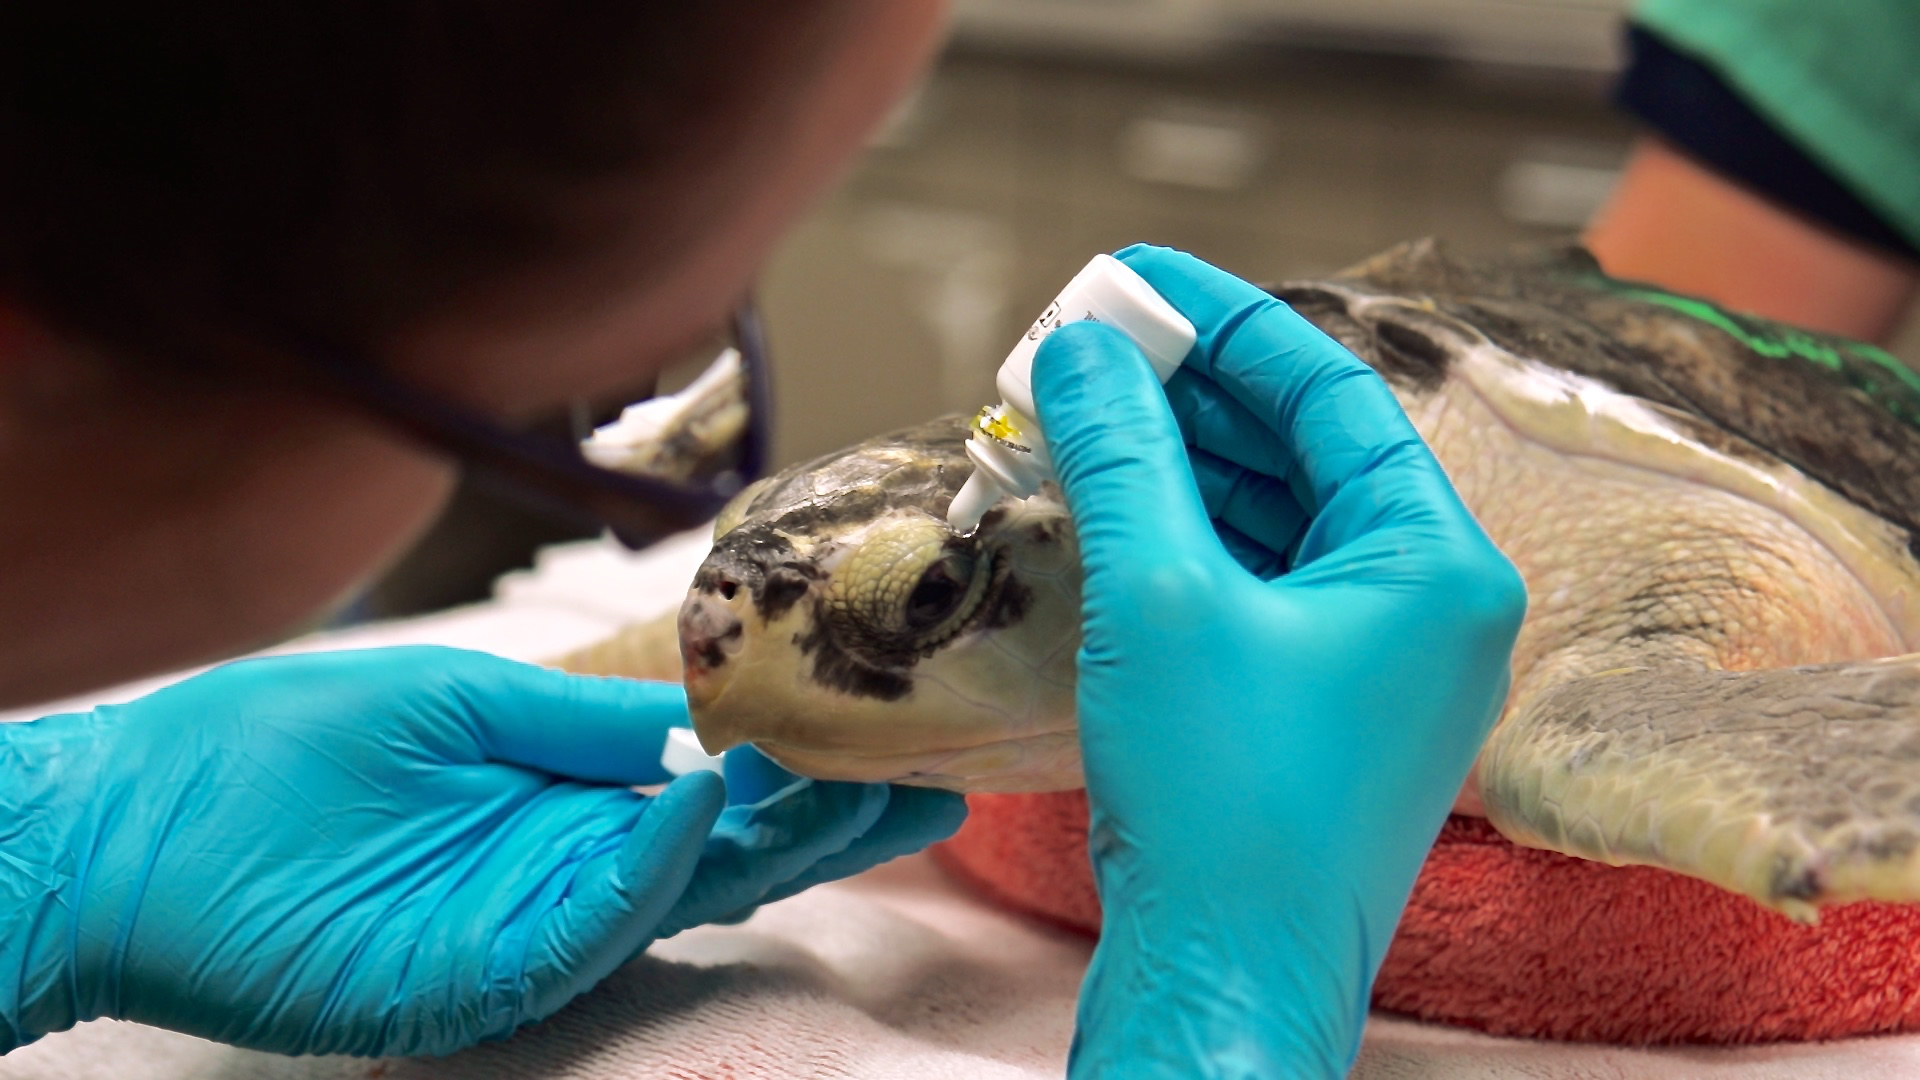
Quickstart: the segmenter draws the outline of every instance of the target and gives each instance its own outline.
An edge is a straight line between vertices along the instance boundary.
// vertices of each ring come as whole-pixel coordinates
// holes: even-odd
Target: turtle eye
[[[829,569],[823,597],[831,618],[847,639],[870,647],[883,663],[897,662],[899,655],[936,648],[961,631],[980,607],[996,574],[992,552],[954,538],[944,518],[917,514],[881,522]]]
[[[934,628],[951,616],[967,597],[974,569],[973,560],[961,554],[948,554],[939,559],[924,571],[907,599],[904,613],[905,625],[914,632]]]

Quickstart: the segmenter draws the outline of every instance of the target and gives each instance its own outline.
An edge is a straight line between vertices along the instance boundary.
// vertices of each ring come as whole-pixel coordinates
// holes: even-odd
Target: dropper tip
[[[999,498],[1001,493],[992,479],[976,469],[968,478],[950,505],[947,516],[950,527],[962,537],[972,534],[988,510]]]

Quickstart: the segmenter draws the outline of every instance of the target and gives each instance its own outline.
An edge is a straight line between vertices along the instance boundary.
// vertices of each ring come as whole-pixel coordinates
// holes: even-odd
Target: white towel
[[[838,1080],[1002,1080],[1061,1076],[1071,1036],[1075,994],[1089,954],[1086,940],[1033,924],[984,904],[919,855],[772,905],[737,927],[702,927],[662,943],[553,1018],[508,1040],[442,1059],[386,1060],[281,1057],[242,1051],[138,1025],[103,1021],[81,1026],[0,1058],[0,1080],[762,1080],[817,1077]],[[1882,1080],[1920,1077],[1920,1036],[1766,1048],[1640,1050],[1509,1040],[1376,1015],[1371,1021],[1355,1078],[1366,1080]],[[627,619],[649,617],[674,604],[705,547],[704,537],[687,536],[637,558],[599,542],[554,549],[529,573],[504,579],[493,602],[440,615],[317,637],[279,651],[416,643],[454,644],[529,659],[583,645]],[[0,715],[1,721],[132,697],[169,680],[150,680],[73,701]]]
[[[927,857],[914,857],[771,906],[738,927],[704,927],[663,943],[550,1020],[506,1041],[438,1060],[291,1059],[236,1050],[132,1024],[98,1021],[0,1058],[0,1080],[697,1080],[765,1080],[814,1077],[841,1080],[1021,1080],[1062,1076],[1071,1033],[1074,998],[1089,950],[1086,942],[987,908],[949,882]],[[1359,1080],[1880,1080],[1920,1076],[1920,1038],[1902,1037],[1806,1047],[1646,1051],[1509,1040],[1375,1016],[1355,1076]]]

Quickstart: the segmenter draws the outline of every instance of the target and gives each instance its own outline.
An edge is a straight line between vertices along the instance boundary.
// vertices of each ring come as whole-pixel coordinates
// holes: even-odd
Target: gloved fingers
[[[809,780],[782,790],[760,803],[727,807],[708,836],[695,877],[662,922],[657,936],[664,937],[757,904],[771,889],[800,875],[821,860],[842,852],[880,821],[889,801],[889,785],[833,782]]]
[[[1032,367],[1033,390],[1053,461],[1078,532],[1089,586],[1119,600],[1134,587],[1154,588],[1145,576],[1162,577],[1164,560],[1155,552],[1178,552],[1190,566],[1218,549],[1181,435],[1160,385],[1145,358],[1128,338],[1111,327],[1089,321],[1069,324],[1051,333],[1038,349]],[[1145,597],[1126,596],[1128,605]]]
[[[1318,514],[1345,484],[1362,478],[1377,481],[1383,470],[1425,470],[1431,462],[1396,450],[1416,433],[1386,384],[1357,357],[1283,303],[1262,290],[1186,254],[1169,249],[1135,245],[1118,256],[1195,324],[1199,336],[1186,364],[1211,379],[1292,449],[1301,481],[1295,492],[1310,513]]]
[[[1216,519],[1214,523],[1215,532],[1226,551],[1243,568],[1262,581],[1273,581],[1286,573],[1290,564],[1286,549],[1277,551],[1245,535],[1228,523]]]
[[[799,781],[801,777],[783,768],[749,744],[731,749],[724,756],[723,767],[727,790],[727,800],[730,805],[752,804],[760,802]]]
[[[702,771],[677,779],[656,796],[617,852],[582,865],[568,896],[539,926],[524,963],[525,985],[513,1025],[546,1017],[605,978],[659,935],[658,927],[695,877],[706,840],[724,806],[724,786],[717,776]]]
[[[756,902],[753,908],[783,900],[815,886],[850,877],[899,857],[913,854],[952,836],[964,822],[968,811],[964,797],[952,792],[892,784],[888,802],[882,817],[843,851],[823,858],[793,878],[772,888]],[[753,913],[751,907],[712,921],[737,923]]]
[[[1431,574],[1435,564],[1465,553],[1494,550],[1424,443],[1411,434],[1404,442],[1378,448],[1378,458],[1355,475],[1327,501],[1306,530],[1292,565],[1298,570],[1327,561],[1319,570],[1340,573],[1350,564],[1375,563],[1385,558],[1415,576]],[[1303,576],[1291,583],[1304,586],[1309,580]]]
[[[1231,396],[1210,377],[1194,369],[1184,367],[1176,371],[1165,386],[1166,395],[1188,445],[1215,454],[1248,469],[1291,482],[1299,469],[1287,444],[1266,423]]]
[[[1284,482],[1262,473],[1252,471],[1200,449],[1189,451],[1193,473],[1209,515],[1217,522],[1225,522],[1244,537],[1282,556],[1298,543],[1308,524],[1307,517]]]
[[[488,657],[491,661],[455,685],[482,760],[508,763],[582,781],[628,785],[651,785],[672,779],[660,762],[668,728],[689,724],[683,688],[673,684],[584,676]]]

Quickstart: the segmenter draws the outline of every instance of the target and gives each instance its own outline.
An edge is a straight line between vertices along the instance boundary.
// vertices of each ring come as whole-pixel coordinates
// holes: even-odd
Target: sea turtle
[[[1651,287],[1611,279],[1577,246],[1468,260],[1425,241],[1401,246],[1335,276],[1270,289],[1384,376],[1482,524],[1526,577],[1531,607],[1514,654],[1512,692],[1459,803],[1517,843],[1616,865],[1646,864],[1697,877],[1805,921],[1822,905],[1861,899],[1920,900],[1920,661],[1920,431],[1920,379],[1877,349],[1775,325]],[[751,486],[725,511],[677,621],[685,675],[699,736],[711,752],[749,741],[791,768],[816,777],[899,781],[974,791],[1048,790],[1080,784],[1071,696],[1079,608],[1072,524],[1053,493],[997,507],[972,537],[953,535],[943,511],[967,473],[964,420],[949,417],[830,454]],[[632,669],[617,643],[571,665],[592,670]]]

